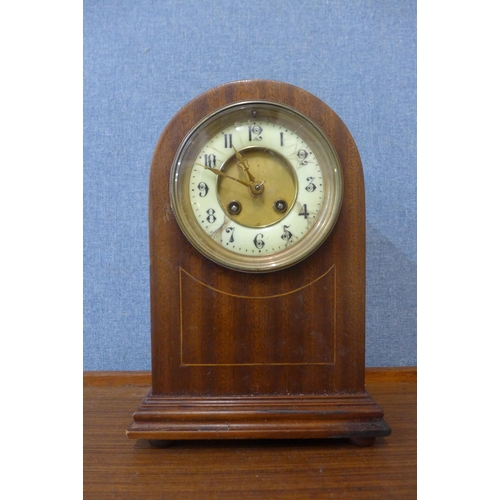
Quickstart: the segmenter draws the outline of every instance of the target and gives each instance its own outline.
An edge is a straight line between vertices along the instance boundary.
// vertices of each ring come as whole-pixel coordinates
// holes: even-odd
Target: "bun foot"
[[[365,447],[370,446],[374,443],[375,439],[375,437],[352,437],[354,438],[350,438],[351,442],[355,445],[359,447]]]

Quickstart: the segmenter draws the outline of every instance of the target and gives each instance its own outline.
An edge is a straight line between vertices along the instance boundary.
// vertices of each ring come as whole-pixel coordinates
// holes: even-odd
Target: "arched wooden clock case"
[[[376,437],[389,435],[390,429],[383,419],[383,411],[365,390],[365,201],[362,165],[354,139],[336,113],[309,92],[285,83],[258,80],[229,83],[208,91],[191,101],[174,116],[160,137],[151,166],[149,202],[152,374],[152,389],[135,413],[127,434],[131,439],[144,438],[156,443],[166,440],[256,438],[349,438],[358,445],[370,445]],[[330,235],[310,256],[290,267],[273,272],[253,273],[231,270],[211,261],[194,248],[181,231],[172,211],[169,184],[171,168],[180,145],[193,127],[211,113],[232,103],[255,100],[282,103],[305,115],[320,127],[334,146],[342,167],[344,196],[339,217]]]

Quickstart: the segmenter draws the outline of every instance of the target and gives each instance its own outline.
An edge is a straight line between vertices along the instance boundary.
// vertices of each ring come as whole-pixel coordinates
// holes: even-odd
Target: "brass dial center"
[[[261,147],[247,147],[227,159],[219,170],[230,177],[219,176],[217,180],[217,194],[221,206],[225,208],[225,212],[228,217],[242,225],[250,227],[263,227],[271,225],[283,219],[294,205],[297,195],[297,179],[295,171],[287,159],[275,151]],[[238,200],[241,207],[237,214],[227,208],[234,200]],[[228,177],[236,178],[249,183],[248,187]],[[281,211],[276,209],[277,201],[282,206],[286,205],[287,209]]]

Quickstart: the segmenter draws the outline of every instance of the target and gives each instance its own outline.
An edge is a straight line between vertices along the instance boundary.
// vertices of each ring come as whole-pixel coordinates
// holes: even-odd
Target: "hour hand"
[[[249,170],[250,166],[249,168],[248,160],[243,157],[234,146],[233,146],[236,156],[238,160],[238,165],[242,170],[246,172],[251,183],[255,181],[255,177],[253,176]]]

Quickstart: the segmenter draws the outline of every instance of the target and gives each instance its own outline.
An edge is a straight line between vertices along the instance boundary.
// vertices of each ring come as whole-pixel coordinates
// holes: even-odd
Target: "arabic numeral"
[[[216,221],[216,218],[214,214],[215,214],[215,210],[210,208],[205,212],[208,214],[207,221],[208,222],[212,224],[213,223]]]
[[[300,211],[298,215],[300,216],[304,216],[305,219],[307,219],[310,214],[307,211],[307,204],[304,204],[301,209],[301,213]]]
[[[308,162],[306,159],[308,155],[308,153],[303,149],[302,149],[298,151],[297,155],[300,160],[299,165],[303,166],[308,164]]]
[[[199,195],[200,197],[204,197],[208,194],[209,188],[204,182],[200,182],[197,187],[200,191]]]
[[[316,187],[316,186],[312,181],[316,178],[312,177],[308,177],[307,180],[310,183],[305,187],[306,191],[311,192],[315,191]]]
[[[248,125],[249,139],[249,141],[260,141],[263,139],[260,136],[263,130],[261,126],[257,125]]]
[[[213,154],[208,154],[210,155],[205,154],[204,157],[205,166],[211,168],[215,168],[216,166],[216,156]]]
[[[256,248],[260,250],[261,249],[265,246],[265,243],[263,239],[262,239],[264,235],[262,233],[258,233],[260,234],[257,234],[253,241],[254,244]]]
[[[288,232],[289,225],[284,225],[283,228],[283,234],[281,235],[281,239],[285,241],[290,241],[293,236],[293,235],[289,230]]]
[[[229,227],[224,231],[229,234],[230,234],[229,244],[234,242],[234,236],[233,238],[235,228],[233,227]]]

